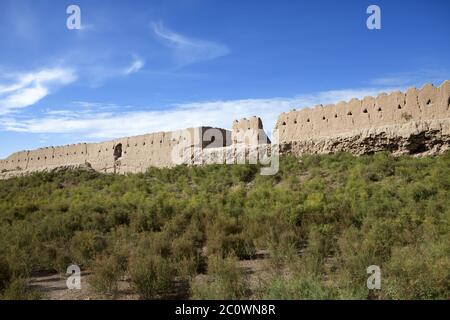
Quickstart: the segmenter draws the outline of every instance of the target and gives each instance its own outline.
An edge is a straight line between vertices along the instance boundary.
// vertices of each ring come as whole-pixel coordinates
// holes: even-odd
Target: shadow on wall
[[[114,161],[115,161],[119,160],[122,156],[122,144],[120,143],[118,144],[114,147],[113,157],[114,155]]]

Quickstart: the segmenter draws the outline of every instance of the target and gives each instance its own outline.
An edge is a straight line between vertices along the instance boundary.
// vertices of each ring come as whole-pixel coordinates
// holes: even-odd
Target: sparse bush
[[[27,286],[27,280],[20,278],[14,278],[9,284],[6,288],[1,296],[2,300],[37,300],[42,298],[42,295],[37,291],[32,289]]]
[[[147,254],[149,255],[135,256],[130,262],[130,273],[132,286],[140,296],[142,299],[153,299],[163,297],[168,294],[171,288],[173,276],[172,266],[168,260],[156,254]]]
[[[95,257],[95,255],[100,253],[106,248],[106,244],[105,239],[100,233],[92,231],[80,231],[75,234],[70,243],[71,247],[71,251],[73,255],[74,260],[77,264],[84,265],[88,265],[92,262]]]
[[[233,254],[242,259],[246,259],[252,257],[255,253],[255,248],[253,240],[247,236],[242,229],[242,226],[234,218],[224,217],[225,218],[216,217],[215,221],[207,230],[207,242],[208,252],[212,254],[218,254],[224,257]]]
[[[0,292],[5,289],[8,285],[11,278],[11,271],[8,264],[4,258],[0,256]]]
[[[289,277],[291,278],[274,277],[267,285],[263,293],[263,299],[282,300],[327,300],[336,298],[336,290],[325,286],[323,282],[320,278],[302,277]]]
[[[246,279],[242,271],[237,266],[237,260],[234,256],[230,256],[223,258],[217,255],[212,255],[208,257],[208,274],[210,278],[208,282],[194,281],[191,286],[192,294],[194,299],[247,299],[250,294]]]
[[[93,273],[93,277],[91,279],[91,284],[94,289],[99,293],[106,295],[110,295],[114,297],[117,293],[118,289],[118,282],[127,269],[127,262],[125,256],[117,255],[111,255],[107,256],[102,256],[97,259],[92,269]]]
[[[427,246],[396,248],[393,251],[392,257],[387,264],[384,272],[383,281],[383,289],[382,294],[384,298],[397,299],[440,299],[444,300],[449,298],[450,282],[450,257],[448,254],[448,244],[438,243],[431,246]],[[444,249],[447,245],[447,251]]]
[[[94,271],[93,285],[102,293],[114,295],[118,277],[124,273],[131,276],[133,288],[143,298],[168,298],[185,283],[190,281],[192,295],[197,298],[249,298],[259,297],[369,299],[445,299],[450,297],[448,256],[450,239],[450,152],[438,156],[417,158],[407,156],[395,157],[383,152],[357,157],[343,153],[331,155],[285,156],[281,157],[279,173],[270,177],[258,175],[259,167],[254,165],[220,165],[150,169],[145,174],[113,175],[81,170],[61,170],[57,172],[41,172],[22,177],[0,181],[0,290],[7,291],[7,296],[29,296],[24,283],[15,278],[27,278],[37,271],[56,271],[65,273],[67,266],[73,263]],[[269,279],[255,294],[254,273],[248,281],[239,266],[248,264],[239,260],[252,259],[257,256],[265,260],[253,261]],[[379,265],[382,271],[382,289],[375,293],[366,287],[368,265]]]

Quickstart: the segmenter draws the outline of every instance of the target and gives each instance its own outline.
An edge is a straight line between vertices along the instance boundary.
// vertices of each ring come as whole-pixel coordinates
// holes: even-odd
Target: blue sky
[[[232,119],[254,115],[261,116],[267,130],[272,129],[278,113],[292,109],[330,103],[431,82],[437,85],[449,78],[450,62],[450,1],[437,1],[304,1],[234,0],[124,1],[0,0],[0,158],[19,150],[86,141],[100,141],[123,136],[202,125],[230,128]],[[381,30],[369,30],[366,26],[366,7],[376,3],[381,9]],[[73,3],[81,8],[81,30],[68,30],[66,8]]]

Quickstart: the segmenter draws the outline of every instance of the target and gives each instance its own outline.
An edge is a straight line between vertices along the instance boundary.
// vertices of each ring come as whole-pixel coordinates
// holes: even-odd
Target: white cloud
[[[226,128],[230,128],[233,120],[254,115],[261,117],[266,131],[270,133],[273,128],[280,113],[295,108],[332,103],[353,98],[361,98],[365,96],[378,94],[381,90],[369,88],[365,89],[335,90],[303,95],[291,98],[250,99],[223,101],[199,102],[175,105],[166,110],[136,111],[118,112],[92,109],[88,112],[70,112],[66,110],[55,110],[40,118],[16,119],[12,118],[6,119],[0,119],[0,128],[7,131],[24,132],[43,134],[72,134],[85,141],[101,140],[153,132],[166,131],[198,126],[212,126]],[[385,88],[381,91],[388,92],[402,88]]]
[[[43,69],[38,71],[21,74],[2,74],[1,77],[3,83],[0,83],[0,115],[9,113],[17,109],[24,108],[33,105],[48,95],[50,91],[59,86],[68,84],[76,80],[75,72],[71,69],[59,68],[50,68],[48,69]]]
[[[127,75],[138,72],[140,70],[144,67],[144,63],[145,64],[143,60],[137,57],[134,57],[132,62],[131,65],[124,70],[124,73]]]
[[[183,35],[174,32],[168,29],[161,23],[152,23],[152,28],[155,35],[163,41],[166,45],[172,49],[173,56],[177,63],[181,65],[186,65],[201,61],[211,60],[228,54],[230,51],[228,47],[222,44],[214,42],[189,38]]]

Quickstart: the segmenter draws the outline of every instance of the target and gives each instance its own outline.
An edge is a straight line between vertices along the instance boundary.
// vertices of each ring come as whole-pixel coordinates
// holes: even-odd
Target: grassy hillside
[[[345,298],[370,299],[450,299],[450,153],[438,157],[416,158],[407,157],[393,158],[386,154],[356,157],[347,154],[282,158],[280,172],[273,176],[260,176],[258,167],[250,165],[215,165],[189,168],[183,166],[172,169],[149,169],[147,173],[124,176],[105,175],[86,171],[71,171],[56,173],[41,173],[0,182],[0,291],[3,298],[35,298],[37,293],[27,289],[25,279],[37,272],[49,271],[65,273],[67,266],[74,263],[93,272],[92,285],[101,294],[111,297],[117,292],[117,280],[125,275],[129,277],[133,290],[143,298],[168,298],[178,284],[183,283],[190,298],[210,298],[341,299]],[[260,252],[268,252],[260,279],[249,284],[249,275],[239,267],[239,261],[253,259]],[[382,290],[368,290],[366,268],[371,265],[379,265],[382,273]]]

